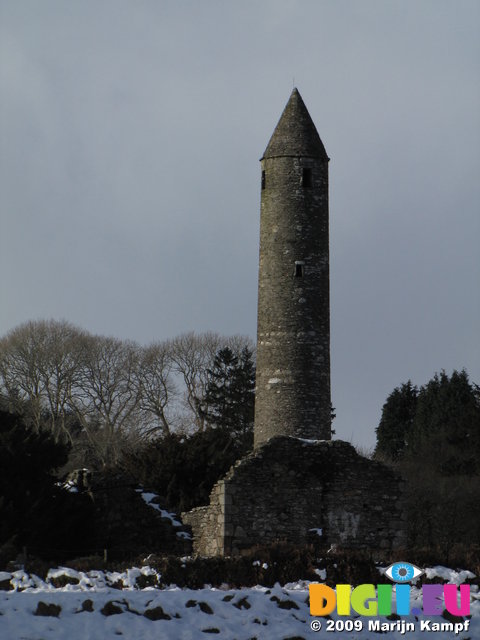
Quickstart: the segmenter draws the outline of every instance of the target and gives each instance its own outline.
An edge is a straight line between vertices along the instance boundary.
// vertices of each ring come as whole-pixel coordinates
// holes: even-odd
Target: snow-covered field
[[[216,637],[226,640],[275,640],[319,638],[337,638],[367,640],[378,637],[379,633],[368,629],[372,620],[388,621],[384,618],[356,617],[358,631],[327,631],[327,619],[311,617],[308,602],[308,582],[299,582],[271,588],[260,587],[239,589],[222,588],[182,589],[173,586],[159,589],[160,576],[149,566],[121,572],[91,571],[84,573],[65,568],[51,570],[45,580],[21,571],[12,573],[0,572],[0,588],[9,590],[0,590],[0,640],[115,640],[122,637],[131,640],[197,640],[201,638]],[[457,638],[475,640],[480,638],[480,595],[477,586],[471,586],[471,617],[467,632],[420,630],[423,615],[402,617],[396,628],[383,634],[389,638]],[[457,572],[441,567],[426,569],[427,577],[439,577],[448,582],[459,584],[474,576],[469,572]],[[412,586],[411,607],[421,606],[420,591]],[[447,623],[445,617],[430,617],[432,623]],[[334,613],[330,624],[334,625],[336,620],[348,620]],[[316,633],[310,625],[322,622],[322,629]],[[403,623],[414,623],[414,630],[405,630]]]

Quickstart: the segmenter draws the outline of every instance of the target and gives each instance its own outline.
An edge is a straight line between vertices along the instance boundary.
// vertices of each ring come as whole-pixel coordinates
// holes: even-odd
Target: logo
[[[311,615],[321,617],[330,615],[336,609],[338,616],[351,616],[352,612],[364,616],[390,616],[393,612],[400,616],[416,615],[441,616],[445,608],[451,614],[458,617],[470,615],[470,585],[462,584],[457,588],[457,584],[422,584],[422,597],[423,609],[414,608],[410,611],[410,582],[414,581],[425,572],[409,562],[396,562],[385,569],[384,573],[394,584],[362,584],[354,588],[349,584],[337,584],[335,590],[325,584],[315,583],[309,585]]]
[[[385,569],[385,575],[391,580],[398,583],[407,583],[417,578],[424,573],[423,571],[414,565],[408,563],[402,562],[398,562],[391,565]]]

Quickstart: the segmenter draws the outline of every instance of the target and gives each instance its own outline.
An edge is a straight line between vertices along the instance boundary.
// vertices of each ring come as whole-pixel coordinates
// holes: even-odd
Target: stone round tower
[[[261,160],[261,204],[256,389],[254,437],[256,448],[274,436],[287,435],[310,439],[331,439],[331,431],[329,299],[328,157],[314,124],[297,89],[294,89]]]

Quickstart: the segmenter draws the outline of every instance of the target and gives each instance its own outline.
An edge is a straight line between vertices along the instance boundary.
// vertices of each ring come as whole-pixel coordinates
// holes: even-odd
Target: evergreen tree
[[[382,454],[392,460],[421,460],[424,465],[428,464],[443,474],[475,474],[480,472],[480,395],[477,386],[470,384],[467,373],[454,371],[450,378],[443,370],[418,390],[409,382],[396,389],[391,393],[383,407],[381,420],[376,430],[377,436],[376,454]]]
[[[388,397],[382,409],[382,414],[380,422],[376,430],[377,438],[377,443],[375,453],[377,456],[380,454],[394,461],[400,459],[404,454],[415,416],[417,403],[418,391],[416,386],[412,385],[411,380],[396,388]]]
[[[132,476],[138,483],[160,495],[162,499],[162,505],[179,513],[200,505],[209,504],[209,496],[214,484],[223,476],[236,461],[247,453],[247,448],[239,438],[232,437],[232,433],[224,427],[208,427],[203,431],[199,431],[188,437],[177,434],[169,434],[146,445],[134,452],[125,452],[122,461],[122,469]]]
[[[251,352],[246,346],[237,357],[230,348],[227,347],[219,350],[215,357],[212,369],[208,370],[208,381],[205,395],[202,402],[201,411],[206,421],[213,427],[222,427],[228,430],[235,436],[246,440],[253,434],[254,406],[255,368]]]
[[[44,532],[52,525],[52,521],[46,522],[47,516],[59,491],[53,471],[66,463],[68,454],[68,445],[55,441],[52,433],[44,431],[36,432],[26,426],[20,416],[0,410],[0,448],[2,464],[0,466],[0,545],[12,539],[19,545],[29,544],[33,540],[36,545],[40,543],[40,531]]]
[[[477,511],[480,498],[480,395],[478,386],[470,384],[467,373],[454,371],[450,377],[443,370],[417,391],[410,382],[394,390],[387,399],[377,431],[377,444],[376,453],[399,462],[399,468],[406,482],[406,507],[409,543],[438,549],[447,559],[449,551],[457,544],[475,545],[480,536],[480,524]]]
[[[469,382],[467,372],[464,370],[460,372],[454,371],[450,378],[443,370],[420,389],[410,442],[408,447],[410,455],[422,459],[424,464],[430,464],[444,475],[464,474],[468,475],[480,473],[480,400],[477,388]]]

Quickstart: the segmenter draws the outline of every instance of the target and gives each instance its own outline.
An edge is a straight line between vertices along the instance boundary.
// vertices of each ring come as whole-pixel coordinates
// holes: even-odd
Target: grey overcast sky
[[[436,371],[466,368],[472,381],[480,383],[480,1],[473,0],[241,0],[0,0],[1,251],[0,336],[29,319],[65,319],[89,331],[149,343],[192,330],[255,336],[261,156],[295,82],[330,155],[332,390],[337,436],[368,448],[373,445],[381,408],[388,394],[403,382],[425,383]]]

